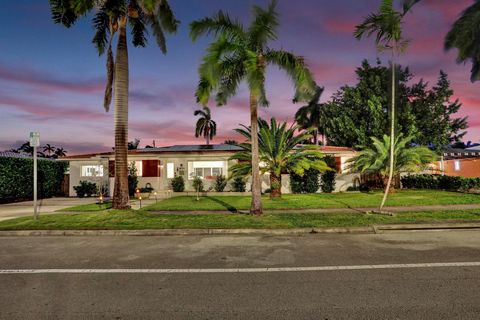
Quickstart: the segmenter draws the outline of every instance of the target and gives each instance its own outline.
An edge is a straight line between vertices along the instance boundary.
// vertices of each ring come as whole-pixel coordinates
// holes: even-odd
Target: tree
[[[130,150],[134,150],[138,149],[138,147],[140,143],[140,139],[136,138],[135,137],[134,141],[129,141],[127,145],[127,149]]]
[[[106,52],[107,58],[107,81],[104,99],[104,108],[108,112],[112,97],[113,91],[115,112],[114,118],[115,134],[115,181],[114,186],[113,209],[129,209],[127,149],[128,129],[128,96],[129,68],[127,46],[127,26],[131,29],[133,47],[145,47],[147,43],[147,28],[151,29],[161,50],[165,55],[166,49],[165,32],[172,33],[176,31],[178,22],[175,18],[167,0],[105,0],[101,1],[93,0],[50,0],[50,6],[53,21],[69,28],[81,17],[94,11],[94,17],[92,21],[95,33],[92,41],[100,56]],[[117,40],[116,58],[113,57],[112,44],[116,34]]]
[[[33,156],[34,148],[35,147],[30,146],[30,142],[29,141],[25,141],[18,149],[18,151],[23,152],[29,154]]]
[[[43,152],[46,152],[50,158],[51,154],[52,156],[52,152],[54,154],[56,149],[55,147],[50,145],[51,144],[46,144],[43,148]]]
[[[329,134],[328,140],[330,145],[354,147],[371,144],[371,137],[382,138],[388,131],[389,87],[390,69],[377,60],[377,65],[372,65],[365,59],[356,71],[358,82],[352,86],[346,85],[340,88],[322,108],[322,116]],[[451,99],[454,95],[447,75],[441,70],[438,80],[432,88],[423,79],[413,82],[414,76],[408,67],[398,65],[396,72],[397,83],[396,88],[397,95],[396,104],[397,115],[395,129],[397,134],[401,133],[405,136],[414,136],[413,144],[426,145],[438,150],[452,142],[460,140],[465,134],[465,130],[468,126],[467,119],[453,116],[461,107],[460,101]]]
[[[466,61],[471,60],[472,64],[470,81],[474,82],[480,79],[480,48],[478,44],[480,40],[480,31],[478,27],[480,23],[480,1],[475,1],[472,5],[465,10],[454,24],[448,33],[445,39],[445,50],[449,50],[453,48],[458,48],[457,63],[466,63]]]
[[[401,25],[405,16],[418,0],[404,0],[402,13],[394,10],[393,4],[393,0],[382,0],[378,12],[371,14],[365,19],[363,23],[357,26],[354,35],[357,39],[361,39],[365,34],[368,37],[376,32],[376,44],[378,49],[382,51],[387,50],[391,52],[391,98],[390,121],[390,137],[391,141],[389,177],[388,182],[385,187],[385,192],[379,209],[382,210],[386,200],[392,180],[394,171],[394,152],[393,148],[395,139],[395,99],[396,95],[395,91],[396,87],[395,85],[396,81],[395,75],[396,67],[395,57],[403,52],[408,45],[408,41],[403,39]]]
[[[322,109],[324,104],[319,104],[320,97],[325,88],[317,86],[315,92],[315,94],[312,99],[307,105],[302,107],[296,112],[295,117],[296,121],[303,130],[312,129],[313,141],[314,145],[318,145],[318,134],[320,133],[323,138],[323,145],[327,145],[326,133],[323,116]]]
[[[391,138],[385,134],[381,140],[373,136],[371,146],[363,146],[356,156],[348,160],[347,166],[352,172],[369,173],[379,174],[384,184],[387,185],[390,178],[390,170],[391,166],[390,162]],[[437,160],[437,155],[433,151],[426,147],[421,146],[417,147],[411,147],[410,144],[413,137],[405,137],[401,134],[396,137],[394,144],[395,161],[393,167],[393,172],[394,176],[398,176],[402,173],[408,173],[419,172],[426,169],[429,164]],[[389,190],[393,190],[392,186]]]
[[[323,160],[323,155],[320,151],[317,146],[303,146],[297,147],[301,141],[311,138],[310,131],[303,131],[295,136],[295,132],[300,129],[298,125],[293,125],[287,128],[287,122],[277,123],[276,119],[272,117],[270,124],[264,120],[260,119],[258,121],[259,134],[258,138],[259,146],[259,156],[262,166],[260,169],[263,174],[268,172],[270,175],[271,198],[281,197],[281,175],[283,172],[294,173],[302,177],[306,170],[313,169],[323,172],[331,169],[327,165]],[[233,177],[243,177],[251,174],[253,169],[251,161],[252,145],[252,132],[251,127],[242,126],[242,127],[234,130],[246,138],[248,142],[240,144],[245,150],[236,153],[230,159],[239,161],[231,167],[231,172]]]
[[[210,108],[204,105],[203,110],[197,110],[194,112],[194,116],[199,116],[201,117],[197,120],[195,133],[195,137],[203,136],[206,140],[206,144],[209,145],[210,141],[216,134],[216,122],[212,120]]]
[[[315,86],[311,75],[302,58],[284,50],[278,50],[268,47],[268,41],[277,39],[278,17],[276,10],[277,1],[273,0],[266,10],[257,6],[253,6],[253,20],[247,29],[236,20],[232,20],[229,15],[220,10],[216,15],[190,23],[190,34],[194,41],[203,35],[213,34],[215,39],[209,46],[199,69],[200,79],[196,94],[199,103],[207,105],[212,92],[216,92],[216,105],[224,105],[231,97],[235,95],[242,80],[246,80],[250,95],[249,99],[252,142],[251,146],[252,184],[252,200],[250,212],[257,215],[262,213],[258,142],[258,105],[268,106],[265,87],[266,66],[275,65],[286,71],[293,81],[296,90],[295,99],[299,101],[309,101],[313,95]]]
[[[56,148],[54,156],[56,158],[62,157],[66,156],[67,152],[63,147],[60,147]]]

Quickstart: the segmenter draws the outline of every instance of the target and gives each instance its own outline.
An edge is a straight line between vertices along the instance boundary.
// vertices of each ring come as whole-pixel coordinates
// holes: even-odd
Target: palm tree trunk
[[[259,164],[259,156],[258,133],[258,116],[257,112],[258,106],[258,100],[256,96],[250,93],[250,101],[251,123],[252,164],[252,184],[251,182],[252,199],[250,212],[251,214],[260,215],[263,213],[261,198],[261,186]]]
[[[209,145],[210,137],[210,132],[208,128],[208,126],[205,130],[206,144]]]
[[[272,171],[270,173],[270,186],[271,190],[270,197],[271,199],[276,198],[280,198],[282,194],[281,191],[281,176],[282,175],[278,176]]]
[[[391,185],[393,177],[394,167],[394,156],[395,144],[394,146],[395,138],[394,136],[395,132],[395,94],[396,96],[395,89],[395,52],[392,56],[392,80],[391,87],[392,92],[391,101],[391,116],[390,139],[390,145],[389,172],[388,179],[382,201],[378,210],[382,211],[386,201]]]
[[[119,19],[119,35],[116,54],[114,88],[114,104],[115,108],[114,115],[115,137],[115,176],[113,206],[114,209],[129,209],[128,170],[127,148],[128,132],[128,84],[129,80],[128,59],[126,36],[126,18],[124,17]]]

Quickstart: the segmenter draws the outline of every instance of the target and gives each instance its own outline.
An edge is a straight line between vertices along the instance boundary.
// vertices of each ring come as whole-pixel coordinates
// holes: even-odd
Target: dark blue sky
[[[85,17],[70,29],[51,23],[48,1],[32,0],[17,0],[3,3],[0,18],[2,25],[0,29],[0,150],[7,149],[24,141],[33,129],[41,132],[42,142],[65,147],[71,153],[89,151],[108,150],[113,144],[113,112],[105,113],[102,106],[105,75],[105,57],[99,57],[91,43],[93,32],[90,22],[91,17]],[[198,78],[197,67],[208,40],[192,43],[188,36],[188,23],[222,9],[248,23],[251,4],[267,5],[266,0],[169,0],[181,24],[179,33],[168,37],[168,54],[163,57],[152,38],[147,48],[129,48],[130,66],[130,139],[141,138],[143,145],[155,139],[158,145],[195,142],[193,110],[197,109],[193,95]],[[341,85],[355,83],[354,70],[365,57],[373,61],[378,56],[372,41],[357,41],[352,37],[353,27],[378,6],[379,0],[279,0],[281,23],[278,41],[271,46],[285,48],[305,57],[318,83],[326,88],[323,100],[327,100]],[[412,40],[409,51],[401,58],[401,63],[409,65],[417,80],[421,77],[433,83],[441,68],[449,74],[456,94],[464,104],[461,115],[469,115],[471,128],[466,139],[480,140],[480,116],[478,84],[470,84],[468,77],[469,66],[455,65],[455,52],[443,53],[443,37],[460,12],[470,4],[471,0],[446,1],[425,0],[416,6],[406,21],[405,35]],[[261,115],[291,121],[298,106],[291,103],[293,90],[286,76],[275,69],[270,69],[267,78],[270,108],[262,110]],[[232,131],[240,123],[248,123],[248,102],[245,87],[226,107],[211,109],[219,128],[219,135],[214,142],[236,137]]]

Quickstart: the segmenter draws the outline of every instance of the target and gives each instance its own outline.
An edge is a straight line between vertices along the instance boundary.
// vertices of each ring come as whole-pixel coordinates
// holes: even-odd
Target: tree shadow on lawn
[[[236,213],[238,212],[237,208],[229,204],[228,203],[218,199],[219,198],[215,198],[207,196],[206,198],[221,205],[226,208],[229,212]]]

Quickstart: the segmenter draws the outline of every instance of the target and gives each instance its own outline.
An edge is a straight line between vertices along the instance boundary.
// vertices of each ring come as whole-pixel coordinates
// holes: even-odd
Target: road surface
[[[238,236],[108,237],[0,237],[0,319],[332,319],[480,319],[480,232],[472,231],[402,232],[372,235]]]

